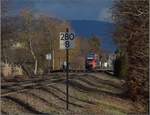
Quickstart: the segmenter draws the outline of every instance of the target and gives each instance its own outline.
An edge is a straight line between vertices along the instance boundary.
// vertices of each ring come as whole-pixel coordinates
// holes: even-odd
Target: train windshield
[[[89,62],[93,61],[93,59],[87,59],[88,63]]]

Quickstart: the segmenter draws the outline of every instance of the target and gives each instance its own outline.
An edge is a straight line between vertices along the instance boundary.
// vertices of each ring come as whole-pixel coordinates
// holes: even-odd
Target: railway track
[[[14,82],[5,82],[1,84],[1,97],[7,96],[18,92],[23,92],[31,89],[35,89],[39,88],[44,87],[55,84],[58,82],[65,82],[66,79],[65,74],[63,70],[57,70],[53,71],[50,71],[52,72],[46,75],[37,75],[32,78],[31,78],[27,80],[21,81],[17,81],[17,80]],[[111,71],[107,70],[97,70],[93,71],[77,70],[69,70],[70,76],[69,74],[69,79],[73,79],[78,77],[85,76],[91,73],[97,73],[101,72],[111,75],[113,75]]]
[[[113,72],[112,71],[111,69],[98,69],[89,71],[84,69],[82,70],[78,70],[70,69],[69,72],[79,73],[80,72],[86,73],[89,72],[111,72],[109,71]],[[65,70],[52,70],[51,73],[60,72],[65,72]]]
[[[114,76],[114,74],[113,70],[109,69],[99,69],[97,70],[90,70],[92,71],[84,70],[69,70],[69,73],[102,73],[102,72],[112,76]],[[53,70],[55,71],[51,71],[51,73],[62,72],[66,72],[63,70]]]
[[[1,86],[1,97],[7,96],[15,93],[22,92],[32,89],[37,89],[43,87],[45,87],[56,84],[59,82],[65,82],[66,78],[64,73],[59,73],[55,74],[52,74],[52,76],[48,78],[44,77],[45,78],[32,78],[29,80],[22,81],[18,82],[14,82],[2,83]],[[77,79],[77,75],[78,77],[78,78],[86,75],[85,74],[85,73],[78,74],[76,73],[71,73],[69,78],[70,80],[73,79]],[[59,75],[57,78],[56,75]]]

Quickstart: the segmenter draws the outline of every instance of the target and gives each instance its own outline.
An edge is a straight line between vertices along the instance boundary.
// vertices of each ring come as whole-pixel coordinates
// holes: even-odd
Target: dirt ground
[[[136,102],[132,102],[131,100],[126,98],[123,94],[124,94],[125,88],[123,85],[124,81],[103,73],[85,73],[83,74],[72,74],[72,76],[76,77],[75,79],[71,79],[69,82],[69,109],[70,110],[66,111],[66,86],[65,82],[59,82],[53,85],[36,89],[33,88],[27,91],[22,92],[13,94],[8,96],[5,96],[1,98],[1,106],[2,114],[15,114],[19,115],[26,114],[32,114],[65,115],[118,115],[124,115],[131,114],[144,113],[147,111],[145,106]]]

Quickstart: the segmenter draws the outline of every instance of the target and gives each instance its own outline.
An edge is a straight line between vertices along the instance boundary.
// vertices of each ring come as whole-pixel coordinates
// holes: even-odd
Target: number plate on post
[[[60,49],[71,49],[75,47],[75,42],[74,44],[75,40],[74,42],[75,38],[75,34],[74,33],[64,32],[60,32],[59,36],[60,40]]]

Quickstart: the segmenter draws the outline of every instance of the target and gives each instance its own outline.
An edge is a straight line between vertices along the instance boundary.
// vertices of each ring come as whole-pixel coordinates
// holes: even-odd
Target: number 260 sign
[[[70,49],[75,47],[74,38],[75,40],[75,34],[74,33],[64,32],[60,32],[59,36],[60,40],[60,49]]]

